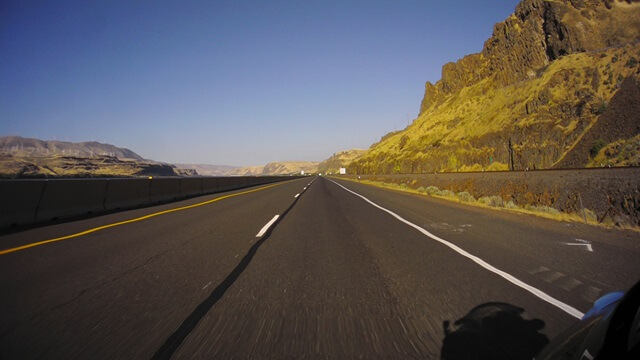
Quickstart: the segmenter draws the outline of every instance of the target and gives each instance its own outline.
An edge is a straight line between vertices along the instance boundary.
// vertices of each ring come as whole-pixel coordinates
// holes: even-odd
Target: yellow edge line
[[[166,210],[150,214],[136,218],[97,227],[77,233],[61,237],[41,241],[17,247],[4,250],[0,250],[0,255],[3,255],[38,246],[46,244],[83,236],[92,233],[102,230],[118,226],[140,221],[148,219],[157,216],[169,213],[185,210],[213,203],[225,199],[237,196],[255,192],[281,185],[289,181],[284,181],[279,183],[260,188],[237,193],[227,195],[203,202],[181,207]]]

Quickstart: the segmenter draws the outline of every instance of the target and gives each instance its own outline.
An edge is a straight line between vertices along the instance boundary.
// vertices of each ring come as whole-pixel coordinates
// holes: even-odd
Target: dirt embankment
[[[640,168],[599,168],[595,169],[532,171],[454,173],[391,175],[345,175],[349,178],[400,184],[406,184],[409,188],[416,189],[422,187],[435,186],[442,190],[449,190],[457,193],[465,191],[477,198],[485,196],[499,196],[506,202],[511,201],[517,205],[548,206],[566,213],[578,213],[582,210],[581,201],[585,208],[594,212],[600,222],[609,219],[617,225],[625,225],[640,226]]]

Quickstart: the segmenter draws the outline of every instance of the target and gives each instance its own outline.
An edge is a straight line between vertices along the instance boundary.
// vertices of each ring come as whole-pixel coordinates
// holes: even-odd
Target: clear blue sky
[[[272,161],[297,160],[321,161],[340,149],[365,148],[389,131],[404,128],[417,114],[426,81],[438,81],[442,64],[481,50],[484,42],[491,34],[493,25],[513,12],[518,0],[466,1],[345,1],[84,1],[55,1],[1,0],[0,5],[0,134],[70,141],[99,141],[129,148],[144,157],[160,161],[239,165],[260,165]]]

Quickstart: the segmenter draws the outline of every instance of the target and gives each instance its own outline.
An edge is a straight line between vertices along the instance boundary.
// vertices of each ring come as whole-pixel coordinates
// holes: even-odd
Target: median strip
[[[582,312],[569,305],[558,300],[538,289],[491,265],[480,258],[445,240],[431,233],[419,226],[403,218],[397,214],[377,204],[365,197],[355,192],[332,180],[326,179],[347,191],[361,198],[373,206],[393,216],[398,220],[415,229],[432,239],[437,241],[450,248],[465,257],[471,260],[487,270],[496,274],[517,286],[531,293],[537,297],[557,307],[580,320],[584,315]]]
[[[190,209],[201,206],[210,204],[215,202],[233,197],[247,194],[267,189],[284,184],[285,182],[279,182],[281,183],[274,184],[259,188],[227,195],[203,202],[181,207],[166,210],[150,214],[136,218],[97,227],[77,233],[69,235],[37,242],[21,246],[3,250],[0,250],[0,255],[4,255],[15,252],[51,243],[79,237],[110,228],[127,224],[137,222],[158,216],[174,212]]]

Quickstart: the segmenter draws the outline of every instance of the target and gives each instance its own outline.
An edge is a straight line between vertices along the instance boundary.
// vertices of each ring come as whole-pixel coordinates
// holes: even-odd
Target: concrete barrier
[[[106,179],[73,179],[69,180],[50,180],[46,182],[36,214],[35,222],[48,221],[60,218],[64,218],[93,213],[97,213],[104,210],[104,202],[108,180]]]
[[[150,203],[150,179],[110,179],[107,187],[104,204],[105,204],[105,210],[113,210],[129,208],[146,205]]]
[[[242,188],[246,186],[246,177],[232,177],[234,178],[230,178],[230,190],[236,190]]]
[[[181,197],[180,194],[180,178],[155,178],[150,181],[150,203],[152,204],[162,202],[175,200]]]
[[[219,191],[218,189],[218,185],[219,179],[214,177],[205,177],[207,178],[202,178],[202,186],[203,194],[209,194],[214,193]]]
[[[195,196],[203,194],[202,185],[202,178],[180,178],[180,197],[186,197]]]
[[[231,190],[231,178],[227,177],[220,177],[222,178],[218,178],[219,182],[218,192],[223,192]]]
[[[36,210],[41,197],[45,182],[38,180],[0,180],[0,228],[4,228],[16,225],[23,225],[35,223]]]
[[[81,179],[28,180],[0,180],[0,228],[6,228],[15,225],[27,225],[35,223],[113,210],[125,209],[171,201],[192,196],[222,192],[279,181],[294,179],[291,177],[213,177],[191,178]]]

